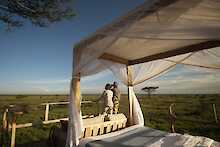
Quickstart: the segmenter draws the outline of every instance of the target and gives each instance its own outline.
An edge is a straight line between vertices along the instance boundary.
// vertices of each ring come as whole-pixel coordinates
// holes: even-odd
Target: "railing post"
[[[45,121],[48,121],[49,111],[49,104],[46,104],[45,111]]]
[[[16,117],[14,114],[12,124],[12,129],[11,142],[11,147],[15,147],[15,143],[16,133]]]
[[[7,118],[8,109],[7,108],[3,114],[3,124],[2,122],[3,126],[3,130],[5,131],[6,130],[8,125]]]
[[[7,128],[8,124],[7,117],[8,109],[6,109],[3,114],[2,121],[2,126],[1,131],[2,131],[1,133],[1,137],[0,146],[6,145],[5,144],[7,140],[6,139]]]
[[[170,129],[171,133],[175,133],[175,124],[176,116],[172,109],[172,108],[174,105],[174,103],[173,103],[169,106],[169,110],[170,122]]]
[[[212,104],[213,108],[214,115],[215,119],[215,122],[218,123],[218,120],[216,110],[215,104]]]

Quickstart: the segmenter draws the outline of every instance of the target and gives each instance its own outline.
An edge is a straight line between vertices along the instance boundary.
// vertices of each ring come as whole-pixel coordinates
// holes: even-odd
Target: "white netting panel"
[[[132,123],[134,124],[132,125],[139,125],[144,126],[144,119],[142,111],[139,103],[134,91],[134,88],[131,86],[129,86],[129,95],[132,102],[132,118],[130,118]]]
[[[196,39],[194,40],[203,39],[219,39],[219,33],[220,29],[219,25],[220,19],[220,1],[214,0],[202,0],[200,1],[194,0],[190,1],[178,1],[164,8],[163,8],[156,12],[143,18],[134,25],[126,32],[123,35],[127,37],[151,39],[170,39],[175,40],[179,39],[183,40],[184,39],[189,40]]]
[[[99,58],[103,53],[107,53],[121,57],[130,60],[136,59],[169,51],[194,44],[210,40],[220,40],[220,0],[203,0],[169,1],[172,2],[152,13],[153,8],[149,7],[150,5],[160,0],[152,0],[144,6],[140,7],[140,11],[134,11],[134,13],[119,23],[106,28],[97,32],[97,38],[91,37],[80,45],[82,46],[78,48],[77,63],[75,62],[73,76],[74,78],[79,72],[81,77],[91,75],[107,69],[110,69],[126,86],[128,82],[126,66],[113,62],[100,60]],[[158,60],[132,66],[132,85],[136,85],[145,81],[161,75],[166,72],[179,63],[195,67],[203,67],[206,72],[208,68],[219,72],[220,66],[220,48],[212,48],[214,49],[205,50],[193,53],[177,56],[171,58]],[[80,123],[76,125],[72,125],[69,134],[69,146],[73,145],[73,142],[77,143],[78,140],[83,127],[81,123],[81,114],[77,115],[74,115],[75,112],[79,112],[75,106],[74,101],[75,99],[72,94],[71,98],[70,119],[72,124],[75,122]],[[139,107],[134,108],[133,115],[138,122],[132,121],[137,124],[143,124],[142,113]],[[133,102],[139,105],[135,95],[134,96],[133,88],[129,88],[132,96]],[[70,93],[74,93],[73,88]],[[142,15],[146,12],[147,15]]]
[[[218,48],[214,48],[210,49],[197,52],[192,56],[182,62],[183,64],[192,65],[200,67],[208,67],[205,69],[220,69],[220,47]]]

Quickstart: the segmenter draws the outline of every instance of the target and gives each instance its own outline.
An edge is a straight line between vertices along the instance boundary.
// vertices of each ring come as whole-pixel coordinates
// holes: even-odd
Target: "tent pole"
[[[69,100],[70,104],[69,110],[70,112],[70,118],[69,116],[70,122],[73,121],[74,123],[72,127],[70,127],[68,128],[73,130],[68,130],[68,137],[66,141],[66,147],[71,145],[70,144],[70,143],[74,145],[72,146],[77,146],[79,143],[79,137],[80,137],[78,133],[80,133],[81,126],[82,125],[78,124],[81,118],[80,114],[81,106],[81,98],[80,81],[80,71],[79,73],[78,69],[80,58],[81,52],[75,48],[74,50],[73,48],[73,67],[71,85],[71,95]],[[72,132],[72,135],[69,134]],[[77,130],[78,130],[78,132],[76,131]]]
[[[75,110],[76,115],[75,113],[76,116],[74,117],[79,117],[80,114],[81,104],[80,105],[81,99],[80,84],[80,75],[78,74],[72,77],[71,85],[72,87],[72,92],[73,96],[71,96],[75,99],[72,99],[72,106],[70,107],[75,107],[75,109],[76,111]],[[77,134],[73,133],[73,137],[72,135],[73,138],[69,138],[70,140],[68,141],[72,140],[74,146],[77,146],[79,142]],[[66,142],[69,144],[67,145],[68,147],[70,142]],[[76,127],[75,129],[77,129]],[[71,105],[71,102],[70,103]]]
[[[76,104],[75,102],[77,108],[79,111],[80,114],[80,105],[81,97],[80,82],[80,74],[77,74],[77,77],[73,78],[73,84],[72,82],[73,86],[72,84],[74,93],[75,100]]]
[[[72,83],[72,87],[74,92],[75,102],[77,108],[80,114],[81,105],[80,107],[81,101],[81,96],[80,81],[80,74],[81,73],[77,72],[75,74],[73,70],[73,75],[74,75]],[[73,63],[74,68],[78,68],[78,64],[80,60],[81,51],[75,48],[74,51],[74,56],[73,54],[74,58]]]
[[[126,67],[127,71],[127,84],[128,94],[129,108],[129,120],[128,124],[131,125],[132,125],[132,120],[133,116],[131,115],[133,115],[132,110],[133,112],[132,107],[132,97],[130,96],[129,87],[130,86],[132,85],[132,71],[131,73],[132,69],[131,71],[131,66],[128,66]]]

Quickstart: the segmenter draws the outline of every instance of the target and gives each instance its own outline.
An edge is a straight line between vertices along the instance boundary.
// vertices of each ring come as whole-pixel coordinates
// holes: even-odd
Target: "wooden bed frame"
[[[108,116],[108,119],[104,119],[107,117],[103,115],[102,115],[91,118],[87,118],[83,119],[83,123],[85,128],[82,134],[81,139],[93,136],[96,136],[105,134],[120,130],[121,129],[125,128],[127,123],[127,119],[125,115],[121,113],[122,114],[115,114]],[[67,136],[68,124],[68,120],[63,120],[59,122],[61,122],[61,126],[59,127],[52,128],[50,132],[49,139],[50,146],[57,147],[65,147],[66,140]]]
[[[101,135],[109,133],[126,127],[127,119],[124,114],[115,114],[111,116],[109,116],[109,121],[104,121],[103,122],[101,118],[100,120],[102,121],[93,123],[92,123],[91,119],[93,118],[88,119],[84,119],[83,121],[85,129],[84,130],[82,136],[82,138],[86,138],[87,137]],[[90,120],[89,124],[88,121],[88,120]]]

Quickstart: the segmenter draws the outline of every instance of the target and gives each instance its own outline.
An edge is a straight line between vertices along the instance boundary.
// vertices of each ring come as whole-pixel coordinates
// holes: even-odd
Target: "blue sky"
[[[0,27],[0,94],[59,94],[68,93],[69,89],[69,82],[71,78],[72,67],[72,49],[75,43],[87,36],[100,27],[110,22],[115,18],[123,14],[145,1],[143,0],[137,0],[133,1],[123,0],[118,1],[114,0],[109,1],[97,0],[90,1],[86,0],[76,0],[73,7],[76,10],[77,16],[70,21],[66,21],[54,24],[47,28],[39,28],[32,25],[28,24],[21,28],[10,32],[6,32],[1,24]],[[220,91],[220,77],[218,73],[203,72],[179,66],[169,73],[162,77],[148,81],[137,87],[136,90],[139,91],[143,86],[150,85],[159,85],[160,87],[157,93],[216,93]],[[110,71],[106,71],[97,75],[82,79],[82,91],[85,93],[96,93],[101,92],[105,83],[116,80]],[[122,91],[126,91],[126,87],[121,86]]]

